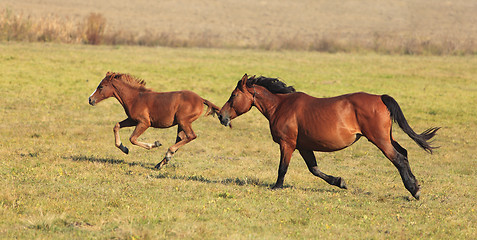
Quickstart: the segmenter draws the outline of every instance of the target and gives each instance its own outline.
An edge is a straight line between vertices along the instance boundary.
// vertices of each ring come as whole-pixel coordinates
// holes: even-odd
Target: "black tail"
[[[400,107],[396,101],[391,97],[387,95],[382,95],[381,98],[383,102],[389,110],[391,117],[395,122],[397,122],[401,129],[412,139],[422,148],[427,152],[432,153],[433,149],[439,148],[437,147],[432,147],[428,141],[435,136],[436,132],[441,128],[437,127],[430,128],[426,130],[420,134],[418,134],[411,128],[406,120]]]

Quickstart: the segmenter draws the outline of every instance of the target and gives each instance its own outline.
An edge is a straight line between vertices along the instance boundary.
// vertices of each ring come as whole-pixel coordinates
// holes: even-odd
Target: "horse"
[[[221,124],[228,126],[233,119],[247,112],[254,106],[268,119],[273,141],[280,145],[280,161],[277,180],[272,189],[282,188],[286,172],[293,152],[297,149],[305,161],[310,172],[330,184],[347,190],[346,182],[340,177],[325,174],[318,169],[314,151],[325,152],[331,152],[341,150],[353,144],[363,136],[379,148],[386,157],[392,162],[399,172],[406,189],[418,200],[420,196],[420,185],[411,171],[407,156],[407,151],[392,137],[392,122],[397,122],[400,128],[423,149],[431,154],[436,147],[431,146],[429,142],[440,128],[436,127],[430,128],[419,134],[415,133],[406,120],[400,107],[394,99],[387,95],[376,95],[360,92],[327,98],[316,98],[301,92],[296,92],[294,88],[275,78],[259,77],[248,77],[246,73],[237,84],[230,97],[221,109],[218,115]]]
[[[153,143],[148,143],[137,141],[138,137],[150,127],[159,128],[169,128],[177,125],[177,135],[175,144],[169,147],[162,161],[155,166],[156,169],[161,169],[164,165],[168,163],[179,148],[197,138],[191,126],[192,123],[200,117],[203,112],[203,105],[207,105],[206,116],[217,114],[221,108],[191,91],[155,92],[145,87],[145,81],[134,77],[128,74],[109,72],[101,81],[96,89],[89,97],[89,104],[94,106],[101,101],[110,97],[115,97],[123,107],[127,116],[125,120],[116,123],[113,129],[115,140],[115,146],[128,155],[129,149],[123,145],[120,139],[119,132],[120,128],[136,126],[129,139],[132,144],[149,150],[158,147],[162,145],[158,140]]]

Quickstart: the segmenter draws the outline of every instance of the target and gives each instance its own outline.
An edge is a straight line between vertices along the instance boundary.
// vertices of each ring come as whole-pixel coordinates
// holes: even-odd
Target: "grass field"
[[[328,54],[308,52],[125,47],[45,44],[0,43],[0,239],[183,239],[459,239],[477,239],[477,171],[477,110],[477,57],[387,56],[372,54]],[[107,71],[127,72],[146,80],[147,86],[157,91],[189,89],[221,106],[244,73],[278,77],[298,90],[321,98],[357,91],[391,95],[399,102],[411,126],[418,132],[433,126],[442,126],[433,144],[441,146],[433,155],[427,154],[395,126],[395,138],[409,151],[411,168],[422,186],[421,201],[414,200],[404,187],[397,171],[378,149],[364,139],[347,149],[334,153],[316,153],[322,171],[346,179],[349,190],[340,190],[311,175],[301,157],[295,153],[285,180],[285,189],[275,191],[268,189],[276,180],[279,152],[278,145],[272,142],[266,119],[255,109],[235,120],[233,129],[222,127],[216,118],[202,117],[193,124],[199,138],[180,149],[168,166],[158,172],[152,168],[163,158],[166,147],[148,151],[131,145],[127,140],[131,129],[120,130],[122,141],[132,150],[127,156],[115,147],[112,129],[115,123],[125,118],[124,111],[115,99],[109,99],[94,107],[89,106],[87,99]],[[148,129],[141,139],[148,142],[159,140],[167,147],[174,142],[176,128],[170,129]]]

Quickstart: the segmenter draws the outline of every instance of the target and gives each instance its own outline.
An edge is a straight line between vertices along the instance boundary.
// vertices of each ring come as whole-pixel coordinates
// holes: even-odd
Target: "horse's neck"
[[[281,99],[278,95],[272,93],[266,89],[262,87],[255,87],[255,88],[251,93],[255,95],[254,98],[254,104],[259,111],[269,120],[272,119],[276,109],[279,104]]]
[[[139,89],[132,87],[125,83],[117,81],[113,85],[115,89],[114,96],[120,103],[123,107],[128,115],[132,106],[132,104],[135,100],[140,92]]]

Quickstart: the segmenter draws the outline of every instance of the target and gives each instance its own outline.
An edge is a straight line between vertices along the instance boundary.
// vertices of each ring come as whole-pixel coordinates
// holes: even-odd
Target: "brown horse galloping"
[[[145,82],[135,78],[127,74],[113,73],[108,72],[95,91],[89,98],[89,104],[93,106],[103,100],[114,96],[124,108],[128,118],[116,124],[113,129],[115,138],[115,145],[127,155],[129,152],[128,148],[123,145],[119,137],[119,129],[125,127],[136,127],[129,139],[132,144],[142,147],[146,149],[150,149],[161,146],[158,140],[152,144],[138,141],[137,139],[148,127],[161,128],[167,128],[178,125],[176,143],[169,148],[163,160],[154,167],[159,169],[168,162],[176,151],[182,146],[193,140],[197,137],[191,126],[192,122],[199,118],[203,111],[203,103],[208,107],[205,115],[216,114],[221,109],[217,106],[193,92],[189,91],[163,92],[155,92],[149,89],[145,88]]]
[[[373,95],[365,93],[355,93],[329,98],[316,98],[300,92],[295,92],[295,89],[274,78],[256,77],[249,78],[246,73],[232,93],[230,98],[219,112],[219,119],[223,125],[228,126],[231,120],[249,111],[253,105],[268,119],[273,140],[280,145],[281,154],[277,180],[273,188],[283,187],[284,177],[287,171],[292,154],[296,148],[305,160],[310,172],[330,184],[346,189],[346,184],[342,178],[325,174],[318,169],[313,151],[329,152],[341,150],[351,145],[363,136],[376,145],[395,166],[398,170],[406,188],[417,200],[420,195],[420,187],[410,168],[407,156],[407,151],[393,139],[391,129],[393,120],[397,122],[404,132],[425,150],[431,153],[434,148],[428,142],[436,133],[439,128],[431,128],[417,135],[408,124],[397,102],[391,97],[387,95]]]

